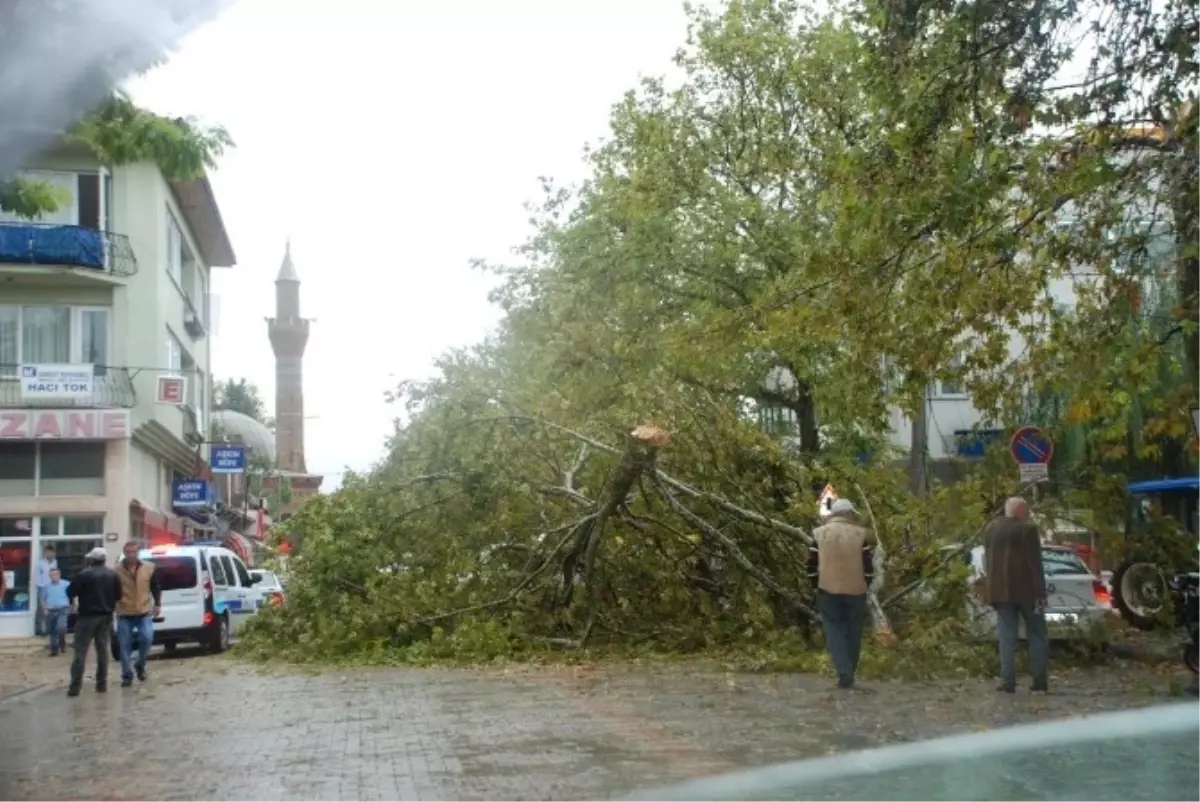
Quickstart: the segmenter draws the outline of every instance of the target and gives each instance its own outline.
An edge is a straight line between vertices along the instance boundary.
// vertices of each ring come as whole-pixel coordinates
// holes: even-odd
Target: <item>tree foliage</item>
[[[889,440],[893,416],[921,408],[931,382],[950,379],[967,388],[986,425],[1011,427],[1031,419],[1035,399],[1058,398],[1072,410],[1061,425],[1085,428],[1091,447],[1057,468],[1057,502],[1115,519],[1124,464],[1112,446],[1186,441],[1187,403],[1195,394],[1195,256],[1195,145],[1194,62],[1181,41],[1195,38],[1195,4],[1023,2],[864,2],[819,12],[791,1],[734,0],[718,12],[693,8],[679,86],[651,78],[614,106],[609,137],[589,152],[590,178],[576,189],[547,184],[533,234],[514,265],[480,265],[503,278],[494,298],[506,314],[496,334],[476,347],[446,354],[436,379],[402,384],[393,397],[404,409],[383,466],[306,506],[289,525],[304,535],[288,605],[257,622],[258,642],[295,643],[305,656],[377,654],[404,646],[411,654],[480,656],[602,642],[684,649],[762,641],[793,625],[805,637],[813,594],[803,569],[820,487],[830,481],[857,502],[884,545],[883,577],[873,593],[876,621],[903,634],[903,649],[937,649],[961,622],[963,585],[939,547],[976,537],[999,495],[1016,490],[1012,467],[995,454],[956,484],[919,499],[908,493]],[[1147,316],[1145,298],[1166,286],[1173,301]],[[1070,77],[1075,52],[1095,53],[1080,78]],[[1128,421],[1135,402],[1142,422],[1134,435]],[[646,445],[649,431],[665,432],[669,441]],[[1093,50],[1068,46],[1082,36]]]
[[[266,413],[266,406],[259,394],[258,386],[244,378],[230,379],[214,382],[212,389],[212,409],[217,410],[229,410],[241,413],[267,426],[273,426],[273,421]]]
[[[165,117],[138,107],[126,95],[115,93],[76,125],[66,136],[66,141],[84,144],[103,165],[117,166],[144,161],[154,162],[169,181],[194,180],[216,166],[217,159],[234,143],[227,131],[219,126],[206,126],[193,119]],[[0,181],[0,209],[31,219],[56,210],[63,200],[47,182],[24,176],[14,176]]]

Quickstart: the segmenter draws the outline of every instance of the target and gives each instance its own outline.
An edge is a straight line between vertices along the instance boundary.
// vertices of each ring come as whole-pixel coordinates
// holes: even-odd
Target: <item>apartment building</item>
[[[25,172],[56,187],[61,208],[32,222],[0,211],[0,562],[7,585],[0,607],[0,638],[34,634],[35,572],[44,547],[52,543],[67,578],[80,568],[86,551],[103,544],[114,561],[125,541],[200,534],[213,527],[206,438],[211,390],[210,338],[213,319],[210,270],[231,267],[236,260],[208,178],[173,183],[150,162],[106,169],[86,150],[66,146],[40,158]]]

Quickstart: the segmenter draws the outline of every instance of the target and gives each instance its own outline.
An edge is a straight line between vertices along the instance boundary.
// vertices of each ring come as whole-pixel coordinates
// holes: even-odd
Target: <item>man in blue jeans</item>
[[[45,628],[49,642],[49,651],[51,656],[56,656],[61,652],[65,652],[65,645],[70,602],[68,594],[69,582],[62,579],[60,571],[56,568],[50,571],[48,584],[42,589],[41,602]]]
[[[121,597],[116,607],[118,643],[122,668],[122,687],[131,687],[135,671],[139,680],[144,682],[147,678],[146,665],[154,634],[153,621],[161,613],[161,590],[154,564],[140,561],[138,544],[131,541],[124,545],[121,563],[116,570],[121,587]],[[137,662],[133,662],[132,647],[135,631],[139,640]]]
[[[827,647],[837,675],[837,687],[848,690],[854,688],[867,610],[867,594],[871,577],[872,555],[875,542],[874,533],[859,524],[857,510],[848,499],[839,499],[831,506],[831,513],[824,524],[813,531],[814,542],[809,562],[810,575],[815,572],[818,586],[817,605],[822,621]]]

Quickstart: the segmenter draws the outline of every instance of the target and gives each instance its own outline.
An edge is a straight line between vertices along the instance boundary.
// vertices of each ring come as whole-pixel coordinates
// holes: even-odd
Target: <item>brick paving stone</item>
[[[224,657],[153,659],[149,683],[122,690],[114,679],[107,695],[95,695],[89,683],[77,700],[64,697],[66,662],[40,663],[26,674],[52,683],[52,690],[21,695],[0,705],[0,799],[205,799],[222,800],[597,799],[727,770],[935,736],[950,732],[1162,702],[1166,679],[1125,665],[1071,675],[1056,684],[1057,693],[1047,697],[997,695],[985,681],[933,684],[867,683],[868,692],[848,695],[831,689],[828,679],[805,675],[731,673],[704,664],[472,670],[363,669],[315,673],[289,669],[260,670]]]

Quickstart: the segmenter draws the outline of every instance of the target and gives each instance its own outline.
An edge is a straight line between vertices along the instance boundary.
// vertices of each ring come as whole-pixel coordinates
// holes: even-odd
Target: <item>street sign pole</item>
[[[1049,474],[1048,467],[1054,453],[1054,446],[1050,437],[1037,427],[1025,426],[1015,432],[1010,443],[1010,452],[1018,466],[1021,486],[1033,485],[1036,493],[1036,486],[1048,480]]]

